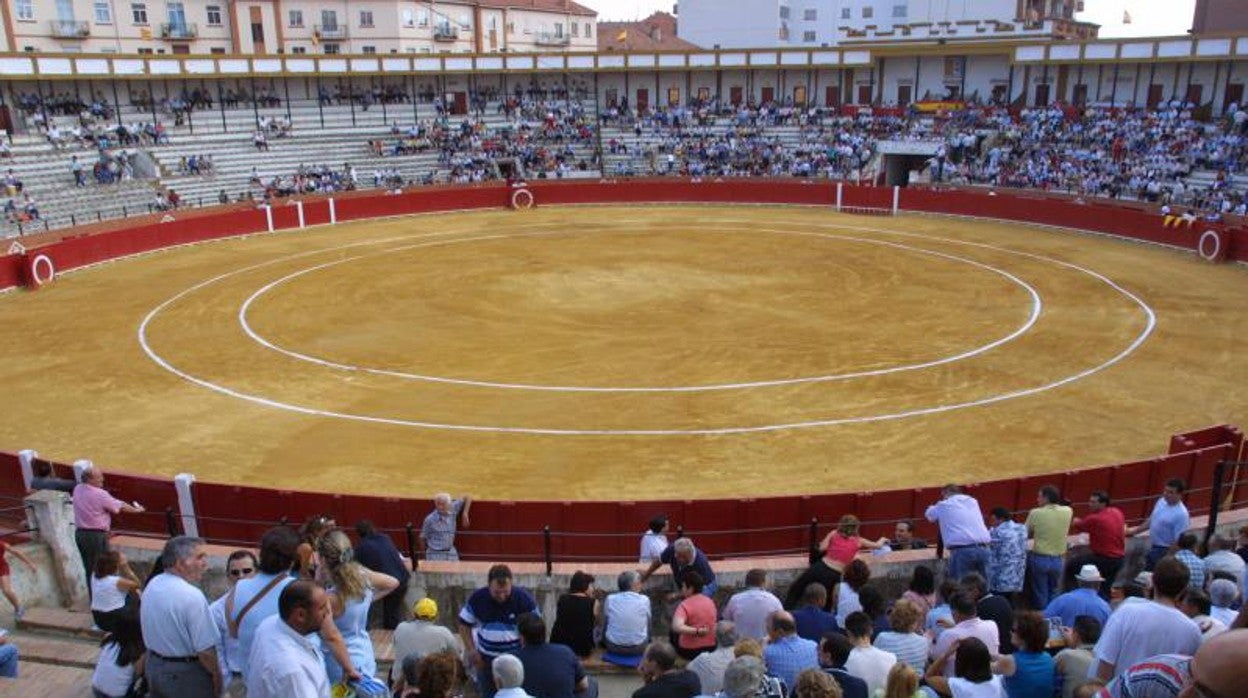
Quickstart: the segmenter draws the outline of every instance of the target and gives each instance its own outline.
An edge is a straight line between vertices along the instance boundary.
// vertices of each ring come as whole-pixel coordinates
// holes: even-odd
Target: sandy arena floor
[[[1220,422],[1248,424],[1248,367],[1241,345],[1248,318],[1248,269],[1200,263],[1192,254],[1117,240],[1011,225],[925,217],[855,217],[795,208],[621,207],[431,215],[224,241],[124,260],[69,275],[38,292],[0,296],[0,372],[9,397],[0,424],[0,448],[33,448],[58,461],[89,457],[108,468],[313,490],[419,496],[443,489],[497,499],[633,499],[809,493],[934,484],[1085,467],[1157,455],[1170,433]]]

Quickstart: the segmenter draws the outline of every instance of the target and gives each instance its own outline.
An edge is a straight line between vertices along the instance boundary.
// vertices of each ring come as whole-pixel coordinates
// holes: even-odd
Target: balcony
[[[192,40],[196,38],[198,34],[197,25],[194,23],[163,23],[160,27],[160,38],[166,40]]]
[[[314,35],[321,40],[326,41],[338,41],[347,39],[348,35],[346,25],[314,25]]]
[[[563,35],[547,32],[541,32],[534,35],[534,43],[539,46],[566,46],[570,45],[570,37],[567,35]]]
[[[87,39],[90,35],[90,28],[89,23],[85,21],[65,20],[51,20],[51,33],[54,38],[61,39]]]
[[[459,36],[459,31],[458,27],[451,25],[439,25],[434,28],[433,35],[433,40],[441,42],[453,42],[458,40]]]

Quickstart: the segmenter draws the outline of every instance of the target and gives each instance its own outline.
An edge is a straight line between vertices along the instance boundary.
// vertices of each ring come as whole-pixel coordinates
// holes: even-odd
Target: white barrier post
[[[328,204],[330,220],[330,224],[336,224],[336,206],[335,201],[332,197],[328,199]]]
[[[306,227],[305,224],[303,201],[297,201],[296,203],[298,215],[298,220],[299,228],[302,229]]]
[[[266,205],[265,209],[267,225],[268,232],[274,232],[274,227],[272,209],[272,205]]]
[[[899,200],[900,186],[894,186],[893,191],[893,198],[892,211],[893,215],[897,214],[899,210]]]
[[[33,476],[33,461],[38,455],[37,451],[30,449],[22,449],[18,454],[21,473],[25,489],[29,490]]]
[[[836,211],[840,212],[842,208],[843,192],[843,182],[838,182],[836,190]]]
[[[83,472],[93,467],[93,462],[88,459],[78,459],[73,464],[74,473],[76,482],[84,482]]]
[[[181,518],[184,536],[199,537],[196,514],[192,492],[192,488],[195,478],[193,474],[187,473],[180,473],[174,477],[174,482]]]

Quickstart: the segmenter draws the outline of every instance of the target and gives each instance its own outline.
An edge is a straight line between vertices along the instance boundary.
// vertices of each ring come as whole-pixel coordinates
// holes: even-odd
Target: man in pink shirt
[[[120,512],[141,513],[146,510],[136,502],[132,505],[115,498],[103,489],[104,473],[99,467],[93,466],[83,471],[82,480],[74,489],[72,493],[75,528],[75,541],[81,555],[87,578],[87,588],[91,588],[90,581],[97,557],[108,549],[108,537],[111,526],[112,515]]]
[[[985,643],[995,660],[1000,646],[998,626],[993,622],[979,618],[975,599],[968,591],[958,591],[948,600],[955,623],[954,627],[944,630],[931,648],[932,659],[948,656],[944,672],[944,676],[954,676],[954,654],[945,655],[951,645],[966,637],[975,637]]]

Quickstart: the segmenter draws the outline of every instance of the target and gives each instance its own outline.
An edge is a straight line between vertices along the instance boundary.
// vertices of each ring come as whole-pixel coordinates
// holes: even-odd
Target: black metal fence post
[[[418,567],[418,561],[415,529],[413,524],[410,522],[405,525],[406,532],[408,553],[412,563],[412,571],[417,571]]]
[[[1240,464],[1225,460],[1216,463],[1212,486],[1210,506],[1207,525],[1202,547],[1207,551],[1209,541],[1215,532],[1221,507],[1223,484],[1228,469]]]
[[[817,559],[819,550],[818,543],[818,518],[812,517],[809,524],[809,557],[812,562]]]
[[[170,537],[174,537],[178,535],[178,523],[172,507],[167,507],[165,510],[165,514],[167,527]]]
[[[544,539],[544,554],[546,573],[547,578],[552,576],[553,569],[552,552],[552,539],[550,526],[546,525],[543,529]]]

